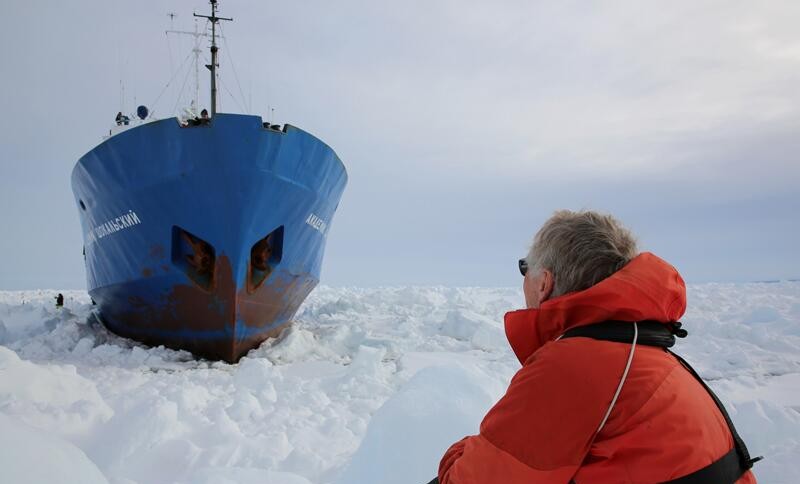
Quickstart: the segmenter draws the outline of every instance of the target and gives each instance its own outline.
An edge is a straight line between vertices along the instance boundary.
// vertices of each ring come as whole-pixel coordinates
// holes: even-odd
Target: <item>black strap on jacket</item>
[[[637,344],[663,348],[677,359],[681,364],[703,387],[711,397],[725,419],[734,441],[734,448],[721,458],[707,466],[688,475],[665,482],[664,484],[733,484],[762,457],[751,458],[748,449],[736,430],[730,417],[721,401],[696,372],[684,359],[669,350],[675,343],[675,337],[683,338],[689,333],[681,327],[681,322],[667,323],[667,324],[655,321],[638,321],[637,325],[638,331]],[[561,338],[586,337],[599,340],[632,344],[634,329],[632,322],[614,321],[607,321],[586,326],[569,329]]]

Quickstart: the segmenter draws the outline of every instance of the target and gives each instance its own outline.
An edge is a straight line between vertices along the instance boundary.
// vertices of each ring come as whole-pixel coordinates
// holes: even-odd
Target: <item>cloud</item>
[[[426,283],[471,284],[515,282],[497,269],[504,259],[523,251],[528,239],[547,215],[560,206],[614,209],[635,218],[640,232],[687,234],[662,249],[674,255],[694,251],[692,241],[711,240],[716,233],[735,234],[763,251],[745,250],[746,242],[708,254],[712,261],[688,263],[686,270],[708,280],[731,259],[747,258],[753,274],[768,266],[774,274],[800,270],[767,248],[800,241],[796,232],[781,236],[777,227],[791,223],[785,207],[797,205],[800,165],[796,161],[800,123],[800,36],[797,32],[800,4],[786,1],[765,3],[712,0],[663,3],[630,1],[596,4],[583,2],[463,1],[378,3],[362,0],[265,3],[253,0],[222,3],[222,14],[234,17],[222,46],[223,111],[251,106],[256,115],[274,107],[276,121],[298,125],[332,145],[348,166],[351,181],[331,231],[324,276],[332,283]],[[191,28],[189,7],[204,12],[207,3],[170,1],[151,5],[97,1],[68,6],[41,1],[13,4],[11,16],[18,19],[3,35],[3,44],[21,46],[10,50],[3,91],[14,93],[0,122],[3,171],[0,200],[4,207],[24,206],[32,212],[23,216],[3,207],[3,219],[14,227],[0,247],[26,263],[7,262],[31,280],[43,280],[58,259],[73,261],[80,250],[78,223],[67,181],[72,162],[99,141],[120,105],[120,78],[124,78],[128,111],[143,102],[164,117],[172,113],[188,71],[180,75],[153,106],[189,45],[186,40],[165,39],[169,11],[179,12],[175,28]],[[52,230],[65,236],[63,245],[54,250],[25,231],[27,220],[54,220]],[[759,235],[742,228],[741,215],[748,204],[785,218],[762,226]],[[80,258],[69,266],[67,279],[81,282]],[[626,207],[636,205],[658,216],[649,221]],[[21,276],[4,276],[0,283],[13,288]],[[696,230],[686,233],[681,222],[697,219]],[[392,253],[391,269],[375,271],[386,259]],[[45,193],[49,204],[33,200]],[[53,45],[52,37],[71,40]]]

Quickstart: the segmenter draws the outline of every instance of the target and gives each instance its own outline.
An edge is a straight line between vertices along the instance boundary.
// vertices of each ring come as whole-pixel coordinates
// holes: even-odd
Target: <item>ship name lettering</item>
[[[142,223],[137,214],[133,211],[129,209],[128,213],[119,216],[104,222],[88,231],[87,238],[87,243],[91,243],[120,231]]]
[[[306,224],[317,230],[324,235],[327,227],[327,223],[320,217],[312,213],[311,213],[306,220]]]

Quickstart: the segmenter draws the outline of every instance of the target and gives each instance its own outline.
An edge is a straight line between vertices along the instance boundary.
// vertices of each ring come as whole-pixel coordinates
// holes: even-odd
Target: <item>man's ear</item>
[[[551,298],[554,286],[554,278],[552,272],[546,269],[542,270],[542,275],[540,279],[540,283],[537,291],[539,298],[539,304]]]

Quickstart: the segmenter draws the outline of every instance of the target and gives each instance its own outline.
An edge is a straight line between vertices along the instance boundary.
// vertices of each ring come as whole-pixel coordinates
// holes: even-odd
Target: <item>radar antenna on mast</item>
[[[178,30],[171,29],[165,31],[166,35],[170,34],[187,35],[193,37],[193,47],[192,52],[194,55],[194,96],[192,102],[192,110],[196,115],[199,104],[200,90],[199,72],[200,58],[202,52],[200,45],[200,39],[203,37],[210,37],[207,33],[198,31],[197,19],[195,21],[194,31]],[[175,14],[169,14],[170,16]]]
[[[232,21],[232,18],[217,17],[216,12],[218,0],[210,0],[212,10],[210,16],[193,14],[196,17],[200,17],[208,19],[211,23],[212,27],[212,41],[210,49],[211,53],[211,64],[205,65],[211,71],[211,114],[212,118],[216,114],[217,100],[216,75],[216,70],[218,66],[217,55],[219,49],[216,43],[216,23],[222,20],[227,21]]]

